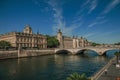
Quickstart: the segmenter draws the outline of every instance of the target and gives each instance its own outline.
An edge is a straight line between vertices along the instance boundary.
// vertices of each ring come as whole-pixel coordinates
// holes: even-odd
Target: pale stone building
[[[64,44],[63,43],[63,38],[61,30],[59,28],[57,35],[57,40],[58,40],[60,45],[58,46],[61,48],[63,48]]]
[[[90,42],[86,39],[82,37],[80,38],[75,37],[71,38],[72,37],[63,36],[61,31],[60,30],[59,28],[57,35],[57,38],[60,44],[60,48],[78,48],[82,47],[91,46],[91,42]]]
[[[72,42],[73,44],[73,39],[70,37],[68,37],[64,36],[63,39],[64,48],[70,48],[73,46]]]
[[[0,36],[0,41],[4,40],[10,42],[13,48],[14,47],[18,47],[16,48],[21,47],[31,48],[36,47],[43,48],[47,48],[47,41],[46,36],[45,36],[41,34],[33,34],[32,29],[30,26],[31,25],[26,25],[24,28],[23,32],[12,32],[1,35]]]

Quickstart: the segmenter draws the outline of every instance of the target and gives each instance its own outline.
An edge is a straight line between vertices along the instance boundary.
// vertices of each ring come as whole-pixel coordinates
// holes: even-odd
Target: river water
[[[66,76],[67,77],[71,74],[75,72],[81,73],[85,73],[89,78],[92,75],[106,64],[110,59],[110,58],[114,56],[111,54],[107,56],[99,56],[94,52],[88,52],[92,54],[89,54],[87,53],[83,55],[67,55],[63,54],[59,55],[50,55],[34,57],[25,58],[15,59],[0,60],[0,80],[66,80]],[[109,52],[107,53],[113,53],[113,51]]]

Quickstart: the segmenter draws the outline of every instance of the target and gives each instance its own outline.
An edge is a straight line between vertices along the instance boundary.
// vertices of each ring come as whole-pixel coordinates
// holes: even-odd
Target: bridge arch
[[[64,50],[59,50],[54,53],[56,54],[72,54],[72,52],[68,50],[62,49]]]
[[[96,54],[97,55],[98,55],[97,51],[90,49],[80,49],[82,50],[78,50],[76,53],[76,55],[81,54],[85,54],[83,53],[90,52],[88,53],[92,52],[95,52]]]
[[[105,50],[102,55],[107,55],[107,52],[111,51],[110,52],[112,53],[110,54],[114,54],[116,51],[119,51],[119,49],[107,49],[109,50]]]
[[[86,47],[82,48],[65,48],[61,49],[59,48],[55,49],[55,54],[74,54],[72,55],[77,54],[79,54],[85,51],[90,51],[88,50],[93,51],[99,55],[105,55],[108,50],[120,50],[120,48],[109,48],[111,47],[108,48],[104,47],[106,48],[102,47]]]

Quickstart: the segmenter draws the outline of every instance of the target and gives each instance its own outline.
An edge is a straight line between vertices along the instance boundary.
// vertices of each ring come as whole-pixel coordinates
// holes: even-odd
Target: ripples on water
[[[74,72],[83,73],[85,73],[89,78],[92,75],[107,63],[111,57],[99,56],[97,55],[93,52],[91,52],[92,55],[87,54],[83,55],[51,55],[35,57],[25,58],[16,59],[0,60],[0,80],[66,80],[66,76],[67,77]],[[113,52],[108,52],[111,53]],[[113,55],[112,56],[113,58]]]

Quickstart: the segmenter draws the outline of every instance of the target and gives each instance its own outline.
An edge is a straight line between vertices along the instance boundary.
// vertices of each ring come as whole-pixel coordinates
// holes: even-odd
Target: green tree
[[[118,64],[119,56],[120,56],[120,52],[115,52],[114,55],[115,55],[117,60],[117,64]]]
[[[120,42],[116,43],[114,44],[116,45],[120,45]]]
[[[96,46],[101,44],[99,44],[94,42],[93,41],[92,46]]]
[[[47,39],[47,47],[49,48],[53,48],[58,47],[59,43],[59,41],[55,38],[57,37],[46,35]]]
[[[9,47],[11,47],[11,46],[10,42],[8,42],[3,40],[1,41],[0,42],[0,48],[5,49]]]
[[[76,72],[72,74],[68,77],[67,76],[67,80],[88,80],[85,74],[81,74],[81,75]]]

